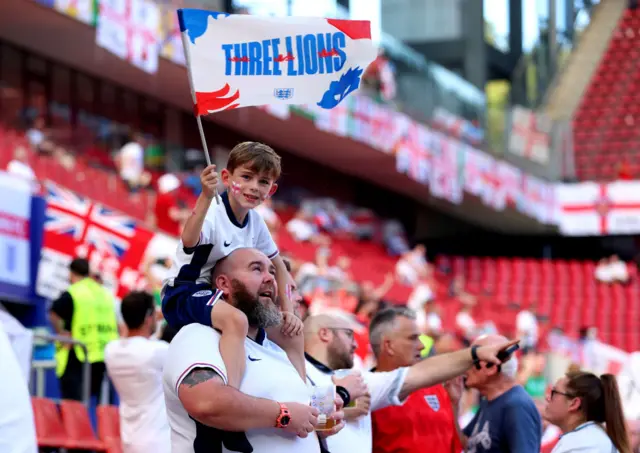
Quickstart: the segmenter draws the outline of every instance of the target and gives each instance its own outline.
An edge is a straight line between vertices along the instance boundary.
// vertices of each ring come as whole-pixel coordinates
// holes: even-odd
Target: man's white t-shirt
[[[613,282],[614,276],[608,263],[601,263],[596,266],[595,273],[595,278],[599,281],[606,283]]]
[[[2,366],[0,377],[0,453],[38,453],[34,419],[30,396],[24,375],[15,355],[4,326],[0,322],[0,362]]]
[[[400,368],[390,372],[376,372],[364,371],[362,375],[369,390],[371,398],[369,413],[355,420],[347,421],[344,428],[338,433],[326,439],[328,448],[331,453],[371,453],[373,447],[372,440],[372,433],[371,412],[393,405],[400,405],[404,402],[399,400],[399,394],[409,368]],[[321,371],[312,363],[307,360],[306,367],[307,376],[312,383],[320,382],[325,385],[332,382],[332,374]],[[344,372],[338,372],[340,376],[345,376]]]
[[[219,350],[220,333],[209,327],[196,324],[190,324],[179,331],[170,344],[164,371],[164,390],[168,417],[171,429],[172,453],[201,453],[193,446],[201,444],[195,440],[199,436],[207,436],[208,442],[206,451],[217,451],[211,442],[219,441],[215,433],[191,419],[179,399],[178,392],[180,385],[189,372],[197,368],[208,368],[220,375],[226,384],[226,369]],[[268,339],[262,330],[257,341],[248,338],[245,340],[246,370],[239,389],[243,394],[280,402],[295,402],[306,405],[311,403],[312,389],[302,380],[282,349]],[[319,439],[313,433],[303,439],[275,427],[249,430],[244,433],[255,453],[320,453]],[[226,447],[222,446],[221,453],[232,453]]]
[[[552,451],[552,453],[567,453],[571,452],[588,453],[617,453],[617,450],[604,429],[600,426],[593,422],[588,422],[579,426],[574,430],[563,435],[562,436]]]
[[[516,327],[517,331],[525,335],[525,338],[523,340],[526,346],[536,346],[538,339],[538,322],[534,314],[527,310],[521,310],[516,317]]]
[[[120,162],[121,162],[120,174],[121,178],[127,181],[137,181],[140,177],[144,169],[144,149],[138,142],[129,142],[122,147],[119,153]]]
[[[476,328],[476,324],[474,320],[471,315],[467,312],[461,311],[456,316],[455,320],[456,326],[466,334],[471,334],[474,329]]]
[[[178,245],[175,259],[165,284],[173,285],[175,280],[183,266],[197,262],[201,273],[196,283],[211,283],[211,272],[217,261],[225,257],[238,248],[255,248],[261,251],[270,259],[275,258],[279,253],[277,246],[271,236],[264,219],[253,210],[249,211],[242,225],[238,222],[230,207],[227,193],[220,194],[221,204],[213,202],[205,218],[198,245],[187,253],[181,240]]]
[[[7,172],[12,174],[23,178],[27,180],[35,180],[36,176],[34,172],[30,166],[18,160],[13,160],[9,162],[7,168]]]
[[[609,273],[612,280],[625,282],[629,278],[627,266],[625,262],[619,260],[609,264]]]
[[[293,218],[286,224],[286,228],[289,233],[298,241],[302,242],[310,240],[317,232],[316,228],[310,223],[302,219],[297,218]]]
[[[170,444],[170,430],[167,418],[162,383],[162,373],[169,344],[163,341],[136,336],[112,341],[105,347],[105,363],[109,377],[113,382],[120,398],[120,427],[124,453],[144,453],[152,451],[156,453],[171,453]]]

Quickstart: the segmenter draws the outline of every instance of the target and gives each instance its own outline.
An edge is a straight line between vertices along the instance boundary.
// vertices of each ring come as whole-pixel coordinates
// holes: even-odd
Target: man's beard
[[[249,326],[253,327],[266,328],[278,325],[282,322],[282,314],[275,303],[267,304],[263,304],[259,299],[258,294],[251,294],[243,283],[236,279],[232,279],[231,284],[231,297],[233,305],[247,316]],[[274,287],[269,289],[276,289]]]
[[[328,345],[328,366],[333,370],[350,369],[354,366],[353,355],[346,351],[341,351],[339,346],[335,340]]]

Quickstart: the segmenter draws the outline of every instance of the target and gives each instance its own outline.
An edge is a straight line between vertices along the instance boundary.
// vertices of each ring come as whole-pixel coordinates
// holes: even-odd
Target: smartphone
[[[520,348],[519,344],[515,344],[506,349],[501,351],[497,354],[497,358],[503,363],[509,360],[513,353],[514,353]],[[489,368],[493,366],[493,363],[487,363],[486,367]]]

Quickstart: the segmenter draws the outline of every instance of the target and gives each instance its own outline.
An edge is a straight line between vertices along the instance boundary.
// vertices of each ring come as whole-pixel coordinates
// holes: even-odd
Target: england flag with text
[[[196,115],[200,115],[242,107],[277,104],[314,104],[325,109],[331,109],[359,88],[362,74],[376,57],[377,51],[371,40],[370,22],[366,21],[288,17],[276,18],[226,14],[194,9],[180,9],[178,13]]]

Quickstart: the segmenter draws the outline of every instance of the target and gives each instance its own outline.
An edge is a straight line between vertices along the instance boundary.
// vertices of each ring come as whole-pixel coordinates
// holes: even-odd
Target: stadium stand
[[[637,178],[640,174],[640,157],[636,151],[640,138],[638,134],[638,123],[640,119],[639,68],[640,54],[638,47],[640,40],[640,11],[636,9],[626,9],[610,41],[607,49],[583,97],[574,119],[574,134],[576,169],[578,180],[612,180],[622,176],[626,178]]]

